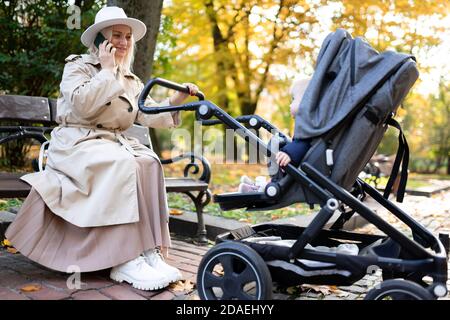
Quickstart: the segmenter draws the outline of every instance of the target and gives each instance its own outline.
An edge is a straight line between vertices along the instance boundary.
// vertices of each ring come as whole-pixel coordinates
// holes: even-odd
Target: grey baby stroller
[[[311,146],[298,168],[290,164],[268,184],[263,192],[221,194],[213,197],[223,210],[242,208],[249,210],[265,210],[279,208],[298,202],[321,206],[320,210],[307,227],[267,223],[231,231],[217,237],[215,246],[205,254],[199,266],[197,280],[198,293],[201,299],[238,299],[253,300],[272,299],[272,280],[287,285],[306,284],[351,285],[375,269],[381,269],[384,281],[367,293],[366,299],[435,299],[446,296],[448,235],[435,236],[388,199],[394,181],[401,168],[397,200],[402,201],[406,183],[409,152],[405,137],[393,115],[418,76],[413,56],[390,52],[378,53],[361,38],[352,38],[345,30],[337,30],[326,38],[319,53],[314,74],[302,100],[296,120],[295,138],[312,138]],[[183,110],[195,111],[197,118],[205,125],[224,124],[237,134],[262,150],[273,161],[274,152],[273,145],[286,143],[290,140],[267,121],[255,115],[234,118],[198,93],[199,101],[178,106],[151,108],[145,106],[145,100],[151,88],[156,84],[187,92],[183,86],[161,79],[152,79],[146,85],[139,99],[139,108],[147,114]],[[389,124],[400,130],[397,157],[384,195],[357,177],[375,151]],[[412,233],[409,237],[390,225],[362,202],[367,195],[371,197],[409,227]],[[382,236],[343,231],[343,226],[356,212],[383,232]],[[268,130],[274,135],[269,145],[247,128]],[[336,221],[329,229],[323,228],[335,213],[339,215]]]

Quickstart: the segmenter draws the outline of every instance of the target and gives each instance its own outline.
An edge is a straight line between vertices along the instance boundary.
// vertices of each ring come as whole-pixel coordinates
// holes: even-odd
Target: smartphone
[[[99,49],[99,45],[105,41],[106,39],[101,32],[99,32],[96,37],[94,41],[94,45]]]

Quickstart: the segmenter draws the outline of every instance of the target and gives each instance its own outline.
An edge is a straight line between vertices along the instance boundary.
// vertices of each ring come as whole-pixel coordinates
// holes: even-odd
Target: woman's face
[[[129,26],[123,25],[114,25],[112,31],[112,35],[111,42],[116,49],[115,57],[119,59],[123,59],[126,55],[132,44],[131,37],[131,29]]]

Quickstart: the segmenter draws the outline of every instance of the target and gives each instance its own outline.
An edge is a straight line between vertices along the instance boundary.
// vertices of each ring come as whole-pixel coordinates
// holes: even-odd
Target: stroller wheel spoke
[[[237,277],[237,281],[243,285],[252,281],[254,281],[256,280],[256,276],[254,272],[250,266],[248,265],[247,264],[245,268]]]
[[[219,287],[223,286],[223,277],[220,277],[216,276],[209,272],[206,272],[205,275],[205,287],[208,288],[215,287]]]
[[[223,255],[218,258],[223,268],[225,274],[234,272],[233,260],[233,256],[227,255]]]

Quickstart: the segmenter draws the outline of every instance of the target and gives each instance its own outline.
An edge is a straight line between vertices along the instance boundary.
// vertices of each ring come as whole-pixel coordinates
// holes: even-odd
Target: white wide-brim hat
[[[115,25],[126,25],[130,27],[135,41],[137,41],[143,38],[146,32],[146,25],[138,19],[130,18],[127,17],[126,14],[122,8],[112,6],[110,7],[105,7],[99,10],[95,17],[95,23],[87,28],[84,32],[81,37],[81,43],[87,47],[90,47],[94,41],[97,35],[102,29]]]

